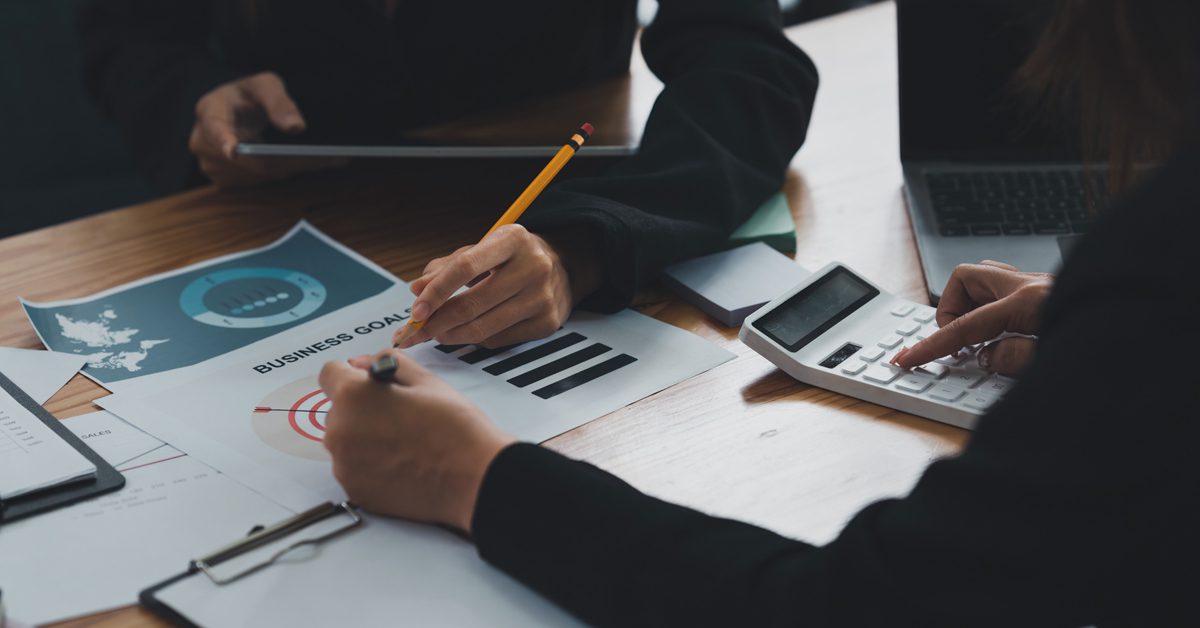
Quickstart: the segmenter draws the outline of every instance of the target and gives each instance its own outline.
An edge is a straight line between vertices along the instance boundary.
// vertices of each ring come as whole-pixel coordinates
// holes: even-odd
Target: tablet
[[[643,128],[662,84],[652,77],[622,76],[593,83],[574,90],[546,96],[439,124],[403,131],[382,131],[352,135],[314,128],[293,136],[269,129],[261,140],[239,143],[236,153],[247,156],[378,158],[472,158],[519,157],[536,158],[553,156],[583,122],[593,123],[595,131],[576,157],[620,157],[632,155],[637,151]]]

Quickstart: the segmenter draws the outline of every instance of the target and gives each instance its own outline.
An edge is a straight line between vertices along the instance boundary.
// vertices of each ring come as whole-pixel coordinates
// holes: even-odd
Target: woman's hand
[[[298,108],[287,93],[283,81],[275,73],[263,72],[218,86],[198,100],[195,111],[195,121],[189,140],[189,149],[197,157],[201,171],[219,187],[240,187],[284,178],[293,174],[344,164],[346,160],[323,158],[287,157],[262,158],[236,155],[238,142],[258,138],[268,124],[286,133],[301,133],[307,126]]]
[[[367,371],[373,359],[367,355],[347,362],[328,362],[320,373],[320,384],[333,405],[327,418],[324,444],[333,458],[333,473],[353,502],[368,510],[383,515],[424,522],[451,525],[468,533],[478,494],[488,466],[501,450],[514,441],[491,423],[482,411],[438,378],[399,351],[388,351],[399,363],[393,384],[372,380]]]
[[[957,267],[950,278],[937,308],[936,319],[940,329],[923,340],[897,354],[891,362],[904,368],[911,368],[956,352],[963,347],[988,341],[1006,332],[1029,335],[1037,332],[1041,307],[1053,284],[1053,276],[1045,273],[1025,273],[1010,265],[992,261],[984,261],[979,264],[964,264]],[[1036,346],[1036,339],[1024,337],[1010,337],[989,344],[978,352],[977,358],[981,367],[1005,375],[1016,375],[1031,362]]]
[[[565,322],[575,304],[599,285],[599,270],[588,242],[566,235],[551,242],[516,223],[499,228],[476,245],[461,248],[449,256],[433,260],[426,267],[423,275],[410,285],[417,298],[412,307],[412,320],[425,323],[421,330],[406,340],[399,348],[406,348],[433,338],[444,344],[474,344],[490,347],[500,347],[553,334]],[[470,286],[465,292],[454,294],[462,286]]]

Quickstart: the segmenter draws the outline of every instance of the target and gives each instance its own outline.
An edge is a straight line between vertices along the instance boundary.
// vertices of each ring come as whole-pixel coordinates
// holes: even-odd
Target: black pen
[[[393,383],[398,364],[394,356],[389,354],[382,356],[372,363],[369,369],[370,378],[383,383]]]

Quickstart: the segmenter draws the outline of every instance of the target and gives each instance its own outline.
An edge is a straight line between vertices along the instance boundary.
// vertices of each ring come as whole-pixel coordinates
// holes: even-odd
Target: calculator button
[[[895,330],[897,334],[904,336],[909,336],[921,329],[921,325],[913,322],[908,322],[901,325]]]
[[[956,385],[961,388],[969,388],[976,385],[985,378],[988,374],[984,371],[973,369],[968,369],[956,368],[949,371],[944,379],[944,383]]]
[[[945,402],[952,402],[957,400],[963,396],[965,392],[958,388],[941,384],[939,384],[929,391],[928,396],[933,399]]]
[[[986,410],[998,400],[997,396],[984,393],[973,392],[963,400],[963,404],[968,407],[979,410]]]
[[[939,379],[949,372],[950,368],[947,366],[934,362],[917,367],[916,370],[927,374],[936,379]]]
[[[894,348],[903,342],[903,338],[900,336],[895,334],[891,334],[878,341],[877,345],[885,349],[890,349]]]
[[[899,317],[903,317],[907,316],[914,311],[915,307],[914,305],[906,303],[901,303],[891,310],[891,314]]]
[[[859,352],[858,357],[865,362],[872,362],[882,357],[885,353],[883,349],[871,347],[873,348],[865,348]]]
[[[909,374],[900,378],[895,385],[898,389],[910,392],[919,393],[930,387],[933,383],[931,379],[915,374]]]
[[[921,323],[928,323],[934,319],[936,315],[936,310],[930,309],[926,309],[919,312],[913,316],[913,319]]]
[[[1001,375],[994,375],[979,386],[978,390],[997,395],[1003,395],[1015,384],[1015,380]]]
[[[867,363],[862,361],[848,361],[842,368],[842,372],[849,375],[856,375],[867,368]]]
[[[863,378],[869,381],[881,384],[888,384],[900,376],[901,370],[894,368],[881,364],[872,365],[872,366],[863,373]]]

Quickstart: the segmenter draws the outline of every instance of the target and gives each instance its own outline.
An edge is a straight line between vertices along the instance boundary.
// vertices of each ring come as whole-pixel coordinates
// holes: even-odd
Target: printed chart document
[[[50,349],[86,357],[84,374],[111,390],[118,390],[123,383],[195,364],[239,348],[380,294],[394,286],[397,280],[381,268],[302,222],[279,240],[261,249],[243,252],[147,278],[91,296],[52,303],[23,302],[25,312],[44,344]]]
[[[287,517],[290,513],[207,466],[128,425],[106,411],[66,419],[63,423],[124,475],[127,483],[122,490],[0,527],[0,586],[11,618],[32,624],[47,623],[136,603],[138,592],[149,584],[181,571],[188,561],[245,535],[253,525],[271,523]]]
[[[332,320],[327,328],[304,327],[292,330],[205,364],[204,373],[183,385],[142,396],[116,394],[96,402],[139,427],[210,464],[254,490],[297,512],[323,501],[342,501],[346,496],[333,477],[323,440],[325,418],[331,406],[316,380],[323,363],[374,352],[390,344],[391,333],[408,318],[403,312],[382,310],[369,319]],[[425,343],[406,352],[481,407],[501,428],[525,441],[541,442],[710,369],[732,358],[733,354],[694,335],[627,309],[611,316],[577,312],[555,335],[501,350]],[[398,309],[410,305],[409,301],[395,304]]]
[[[0,501],[74,480],[95,476],[96,466],[44,424],[40,419],[14,399],[6,390],[0,389]]]
[[[86,358],[80,355],[51,351],[0,347],[0,371],[38,403],[43,404],[68,382],[86,364]]]

